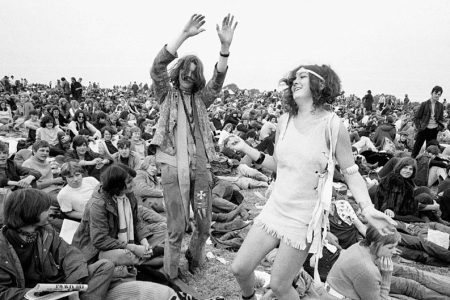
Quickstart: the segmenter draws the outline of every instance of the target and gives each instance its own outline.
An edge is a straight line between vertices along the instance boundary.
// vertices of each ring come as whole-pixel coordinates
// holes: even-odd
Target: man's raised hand
[[[231,43],[233,38],[234,32],[238,23],[234,21],[234,17],[229,14],[223,19],[222,26],[221,28],[217,23],[216,28],[221,44],[229,46]]]
[[[204,31],[205,31],[205,29],[201,27],[205,24],[205,16],[198,14],[194,14],[190,19],[185,26],[183,30],[183,35],[184,33],[187,37],[191,37],[196,35]]]

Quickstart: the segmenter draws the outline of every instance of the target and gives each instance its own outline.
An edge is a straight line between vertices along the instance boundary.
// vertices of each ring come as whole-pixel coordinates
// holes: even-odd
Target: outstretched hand
[[[205,24],[205,16],[198,14],[194,14],[190,19],[185,26],[183,30],[183,32],[187,37],[191,37],[196,35],[204,31],[205,31],[205,29],[201,27]]]
[[[234,17],[229,14],[223,19],[222,26],[221,28],[217,23],[216,28],[220,41],[222,45],[228,45],[228,47],[231,43],[233,38],[234,32],[238,23],[234,21]]]
[[[366,218],[369,224],[376,228],[382,235],[386,235],[390,233],[392,233],[394,227],[397,223],[391,218],[385,214],[377,210],[372,206],[369,206],[363,210],[363,214]]]

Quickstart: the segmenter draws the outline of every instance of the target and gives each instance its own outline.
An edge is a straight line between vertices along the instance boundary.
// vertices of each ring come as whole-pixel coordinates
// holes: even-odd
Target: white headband
[[[307,69],[303,67],[301,67],[296,73],[296,75],[300,73],[306,73],[304,72],[311,74],[315,76],[323,81],[325,81],[323,77],[317,73],[311,70]]]

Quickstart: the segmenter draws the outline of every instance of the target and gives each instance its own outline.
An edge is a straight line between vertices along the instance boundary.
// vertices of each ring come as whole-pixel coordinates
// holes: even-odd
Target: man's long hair
[[[183,76],[183,73],[188,71],[192,63],[196,64],[196,68],[193,73],[195,77],[192,93],[196,93],[204,88],[206,84],[206,81],[203,72],[203,64],[197,56],[193,55],[188,55],[180,59],[169,72],[170,81],[171,81],[174,87],[178,89],[180,87],[179,76],[181,72]]]

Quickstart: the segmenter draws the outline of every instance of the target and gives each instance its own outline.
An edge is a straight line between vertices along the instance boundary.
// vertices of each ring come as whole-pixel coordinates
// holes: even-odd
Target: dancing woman
[[[279,245],[277,255],[272,268],[270,286],[278,300],[298,299],[298,294],[292,286],[292,281],[302,266],[309,252],[320,253],[322,238],[321,234],[322,228],[317,228],[314,224],[323,224],[323,211],[315,206],[320,204],[318,186],[320,178],[326,174],[331,140],[337,141],[333,153],[335,160],[339,166],[352,193],[369,222],[383,233],[387,232],[388,225],[394,221],[374,208],[369,197],[366,186],[353,159],[349,135],[342,122],[326,108],[340,92],[340,79],[329,66],[309,65],[296,67],[288,76],[280,81],[287,87],[284,95],[289,112],[280,118],[276,134],[276,148],[273,156],[266,155],[249,146],[240,137],[232,136],[228,142],[228,146],[245,153],[256,163],[277,173],[277,178],[272,194],[252,227],[232,264],[231,268],[242,290],[242,299],[256,299],[254,287],[255,283],[254,270],[265,255]],[[329,137],[329,126],[334,129]]]

